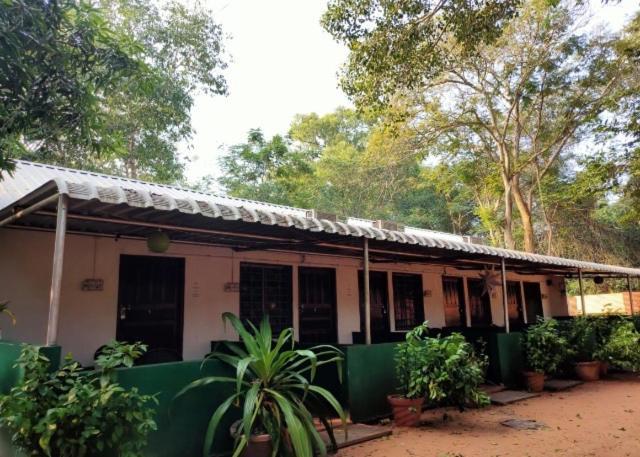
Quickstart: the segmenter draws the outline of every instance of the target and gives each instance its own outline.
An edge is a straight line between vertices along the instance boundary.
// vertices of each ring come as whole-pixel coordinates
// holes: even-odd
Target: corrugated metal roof
[[[308,210],[199,192],[172,186],[150,183],[107,175],[21,161],[17,161],[16,170],[12,176],[0,181],[0,211],[48,183],[55,182],[60,193],[68,194],[71,199],[94,200],[109,204],[125,204],[132,207],[156,209],[162,211],[176,210],[186,214],[198,214],[208,217],[296,228],[302,230],[367,238],[425,247],[436,248],[555,266],[626,275],[640,276],[640,269],[607,265],[504,249],[464,242],[458,235],[446,234],[420,229],[411,229],[404,231],[392,231],[368,226],[362,218],[348,223],[306,217]]]

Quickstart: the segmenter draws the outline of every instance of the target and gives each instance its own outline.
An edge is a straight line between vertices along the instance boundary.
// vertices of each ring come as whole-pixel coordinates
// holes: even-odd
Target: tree
[[[472,56],[479,44],[492,42],[498,37],[505,22],[516,14],[519,0],[479,0],[470,2],[459,0],[407,0],[395,1],[373,0],[330,0],[321,24],[336,40],[346,44],[350,51],[349,59],[343,71],[341,85],[347,94],[355,98],[359,105],[367,108],[386,104],[391,101],[401,87],[410,90],[421,88],[426,81],[440,74],[454,50],[457,57]]]
[[[230,147],[226,155],[220,159],[220,166],[223,171],[223,176],[217,181],[225,191],[232,196],[288,205],[306,205],[304,188],[302,184],[311,172],[311,164],[303,154],[295,151],[291,151],[289,141],[280,135],[274,136],[268,141],[260,129],[253,129],[248,134],[247,141]]]
[[[88,150],[100,151],[111,147],[111,139],[103,134],[105,121],[101,98],[128,77],[138,72],[142,67],[139,57],[140,47],[128,37],[116,32],[106,20],[104,14],[87,2],[72,0],[4,0],[0,9],[0,180],[3,172],[12,170],[11,157],[22,156],[28,153],[46,154],[55,144],[64,143]]]
[[[539,183],[564,154],[568,153],[591,133],[589,127],[619,99],[625,74],[630,71],[630,62],[615,54],[610,37],[601,32],[586,35],[580,32],[580,19],[584,10],[563,4],[555,5],[533,0],[524,4],[518,17],[509,22],[502,34],[494,43],[479,46],[472,57],[459,58],[453,53],[440,75],[414,91],[414,118],[425,148],[473,155],[478,164],[488,165],[500,176],[503,202],[503,236],[506,247],[515,248],[513,205],[517,210],[522,230],[523,247],[527,252],[537,249],[533,215]]]

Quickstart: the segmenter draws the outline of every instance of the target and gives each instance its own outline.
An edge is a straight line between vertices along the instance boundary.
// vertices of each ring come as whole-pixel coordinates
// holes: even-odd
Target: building
[[[537,316],[566,316],[570,314],[564,287],[565,277],[615,276],[640,277],[640,269],[610,266],[489,247],[460,236],[377,221],[338,218],[308,210],[202,193],[184,189],[18,160],[15,173],[0,182],[0,299],[8,300],[19,321],[15,327],[2,323],[4,339],[47,345],[61,345],[63,353],[72,353],[82,364],[91,365],[96,350],[111,339],[141,340],[153,350],[169,351],[179,359],[200,359],[210,350],[211,342],[231,338],[220,317],[225,310],[255,321],[267,312],[275,329],[292,326],[300,343],[377,343],[402,339],[404,332],[427,319],[432,327],[510,331],[535,320]],[[363,271],[370,270],[368,285]]]

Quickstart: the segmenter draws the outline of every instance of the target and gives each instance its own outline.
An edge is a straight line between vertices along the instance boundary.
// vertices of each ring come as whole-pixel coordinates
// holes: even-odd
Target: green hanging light
[[[168,235],[164,232],[159,230],[154,232],[147,237],[147,244],[148,248],[151,252],[158,253],[163,253],[167,251],[170,245],[170,239]]]

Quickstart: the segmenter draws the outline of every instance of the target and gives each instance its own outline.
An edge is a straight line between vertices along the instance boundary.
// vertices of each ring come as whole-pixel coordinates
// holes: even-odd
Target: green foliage
[[[67,357],[62,367],[55,372],[49,373],[49,360],[34,346],[25,346],[16,365],[24,371],[24,379],[4,397],[0,399],[0,425],[10,432],[13,444],[28,455],[35,457],[95,457],[117,455],[121,457],[139,457],[146,444],[148,432],[157,429],[150,404],[156,401],[153,397],[142,395],[136,389],[126,390],[117,384],[113,369],[123,362],[128,363],[128,357],[144,350],[144,346],[112,343],[109,351],[97,363],[97,371],[84,372],[78,363]]]
[[[617,321],[615,326],[599,350],[596,355],[599,360],[605,361],[616,367],[632,371],[640,371],[640,334],[636,329],[633,322],[624,320],[622,321]]]
[[[587,317],[579,316],[572,320],[569,327],[569,333],[567,339],[569,343],[571,359],[576,362],[586,362],[595,360],[598,349],[598,341],[596,329],[593,320]]]
[[[98,151],[112,147],[111,139],[105,134],[105,117],[101,105],[101,98],[143,67],[138,55],[140,47],[128,37],[116,33],[102,12],[86,0],[1,0],[0,5],[0,172],[11,169],[9,158],[31,153],[47,156],[57,144],[64,143],[82,149]]]
[[[446,44],[457,43],[456,52],[463,56],[472,55],[478,45],[495,40],[499,35],[505,21],[516,14],[517,0],[454,1],[407,0],[393,2],[378,0],[331,0],[322,19],[322,26],[338,41],[347,45],[350,54],[341,79],[341,87],[364,108],[389,102],[399,92],[418,88],[426,81],[439,74],[452,53]]]
[[[404,397],[412,399],[423,398],[427,395],[428,380],[424,375],[424,367],[426,363],[426,352],[425,338],[428,331],[428,322],[423,324],[406,333],[405,342],[398,344],[395,349],[394,359],[396,376],[399,386],[400,394]]]
[[[407,333],[405,342],[398,345],[395,356],[396,372],[401,393],[408,398],[419,398],[425,395],[433,404],[444,405],[454,405],[462,410],[468,406],[484,406],[489,404],[489,398],[479,387],[484,380],[485,369],[488,362],[485,356],[479,356],[461,334],[457,333],[447,336],[427,337],[428,328],[426,323]]]
[[[560,335],[557,321],[553,319],[546,319],[539,318],[538,322],[527,329],[524,340],[524,346],[528,368],[531,370],[548,374],[554,374],[559,366],[567,358],[567,342],[564,337]]]
[[[178,142],[188,142],[192,134],[190,115],[194,95],[199,91],[210,94],[225,94],[227,89],[226,81],[220,72],[226,68],[221,27],[213,20],[212,13],[197,1],[188,6],[176,0],[157,2],[150,0],[68,0],[48,1],[2,0],[0,11],[0,158],[0,170],[7,165],[7,158],[21,158],[163,182],[177,182],[183,177],[184,161],[177,153]]]
[[[236,369],[236,377],[206,377],[193,382],[177,394],[176,398],[193,389],[215,383],[227,383],[235,385],[235,392],[216,409],[211,418],[204,443],[203,456],[209,455],[216,431],[221,419],[234,405],[241,409],[242,419],[237,432],[234,457],[239,456],[253,434],[266,432],[271,436],[273,445],[273,457],[291,455],[298,457],[311,457],[315,455],[326,455],[327,449],[315,426],[310,406],[327,405],[338,414],[346,428],[346,417],[341,405],[329,391],[313,384],[318,367],[328,364],[337,364],[339,376],[341,372],[342,354],[335,347],[323,345],[306,350],[294,349],[293,329],[284,329],[274,341],[268,317],[264,318],[259,328],[250,323],[249,331],[236,316],[230,313],[224,313],[223,320],[231,324],[240,337],[241,344],[226,343],[227,352],[214,352],[207,357],[221,361]],[[327,420],[321,415],[321,419],[329,429]]]

